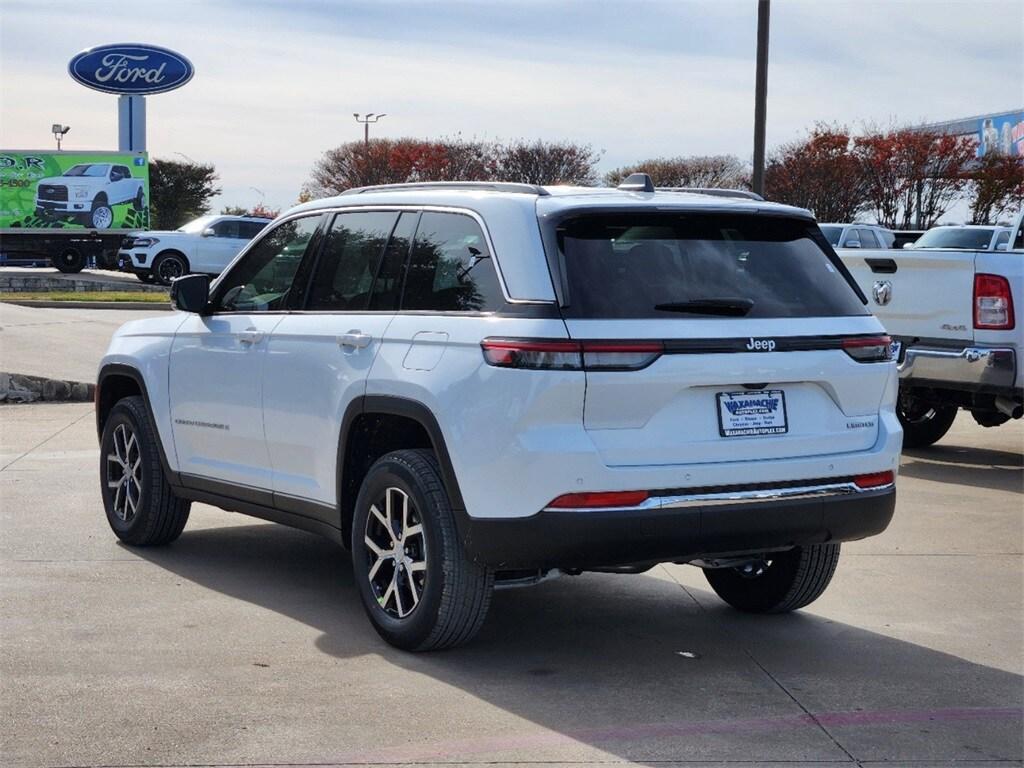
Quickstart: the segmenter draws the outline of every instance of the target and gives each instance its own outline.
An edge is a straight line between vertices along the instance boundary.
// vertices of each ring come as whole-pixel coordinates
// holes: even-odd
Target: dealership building
[[[973,139],[976,143],[979,157],[994,151],[1007,155],[1024,157],[1024,107],[1013,111],[981,115],[919,126],[921,130],[928,130]]]

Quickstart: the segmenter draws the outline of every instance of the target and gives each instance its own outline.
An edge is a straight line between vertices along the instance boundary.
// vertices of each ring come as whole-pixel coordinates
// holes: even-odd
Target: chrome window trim
[[[470,216],[480,227],[485,239],[490,254],[495,266],[495,270],[504,300],[511,304],[528,304],[546,305],[557,303],[552,300],[518,299],[511,298],[502,270],[499,257],[494,247],[492,238],[485,222],[481,215],[472,209],[455,206],[371,203],[362,205],[331,206],[298,212],[274,221],[274,227],[268,227],[249,243],[236,257],[236,261],[244,256],[248,250],[282,224],[299,217],[350,212],[370,212],[374,211],[391,212],[427,212],[450,213]],[[211,286],[211,295],[222,278],[234,265],[234,260]]]
[[[579,512],[583,513],[620,512],[628,512],[744,504],[753,504],[780,501],[796,501],[810,499],[843,496],[892,489],[895,483],[865,488],[861,488],[852,482],[837,483],[787,488],[753,490],[666,496],[651,496],[640,504],[627,507],[545,508],[545,512]]]

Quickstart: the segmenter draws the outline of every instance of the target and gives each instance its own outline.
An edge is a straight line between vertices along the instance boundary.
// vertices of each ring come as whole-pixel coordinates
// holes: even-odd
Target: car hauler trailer
[[[125,234],[149,228],[149,162],[146,153],[93,151],[87,152],[0,150],[0,262],[13,263],[47,261],[63,272],[78,272],[92,260],[99,266],[113,267],[121,240]]]

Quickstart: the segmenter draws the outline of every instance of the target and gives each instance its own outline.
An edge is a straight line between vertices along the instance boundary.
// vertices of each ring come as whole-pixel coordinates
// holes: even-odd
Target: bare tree
[[[734,189],[750,189],[750,170],[739,158],[732,155],[714,155],[712,156],[695,156],[651,159],[610,171],[605,177],[605,182],[611,186],[616,186],[632,173],[648,173],[657,187],[714,187]]]

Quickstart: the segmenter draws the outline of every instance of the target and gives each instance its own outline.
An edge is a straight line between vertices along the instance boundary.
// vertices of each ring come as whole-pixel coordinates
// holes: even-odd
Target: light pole
[[[385,116],[386,116],[386,113],[376,114],[372,113],[368,113],[361,117],[359,113],[353,113],[354,117],[358,123],[364,124],[364,142],[367,147],[369,144],[369,124],[375,123]]]
[[[65,126],[59,123],[52,124],[51,130],[57,143],[57,150],[61,151],[61,143],[63,138],[70,130],[70,126]]]
[[[191,157],[181,152],[176,151],[172,153],[179,156],[188,162],[194,165],[199,165]]]
[[[760,195],[764,193],[765,142],[766,114],[767,76],[769,31],[770,0],[759,0],[758,6],[757,44],[755,90],[754,139],[752,181],[752,191]]]

